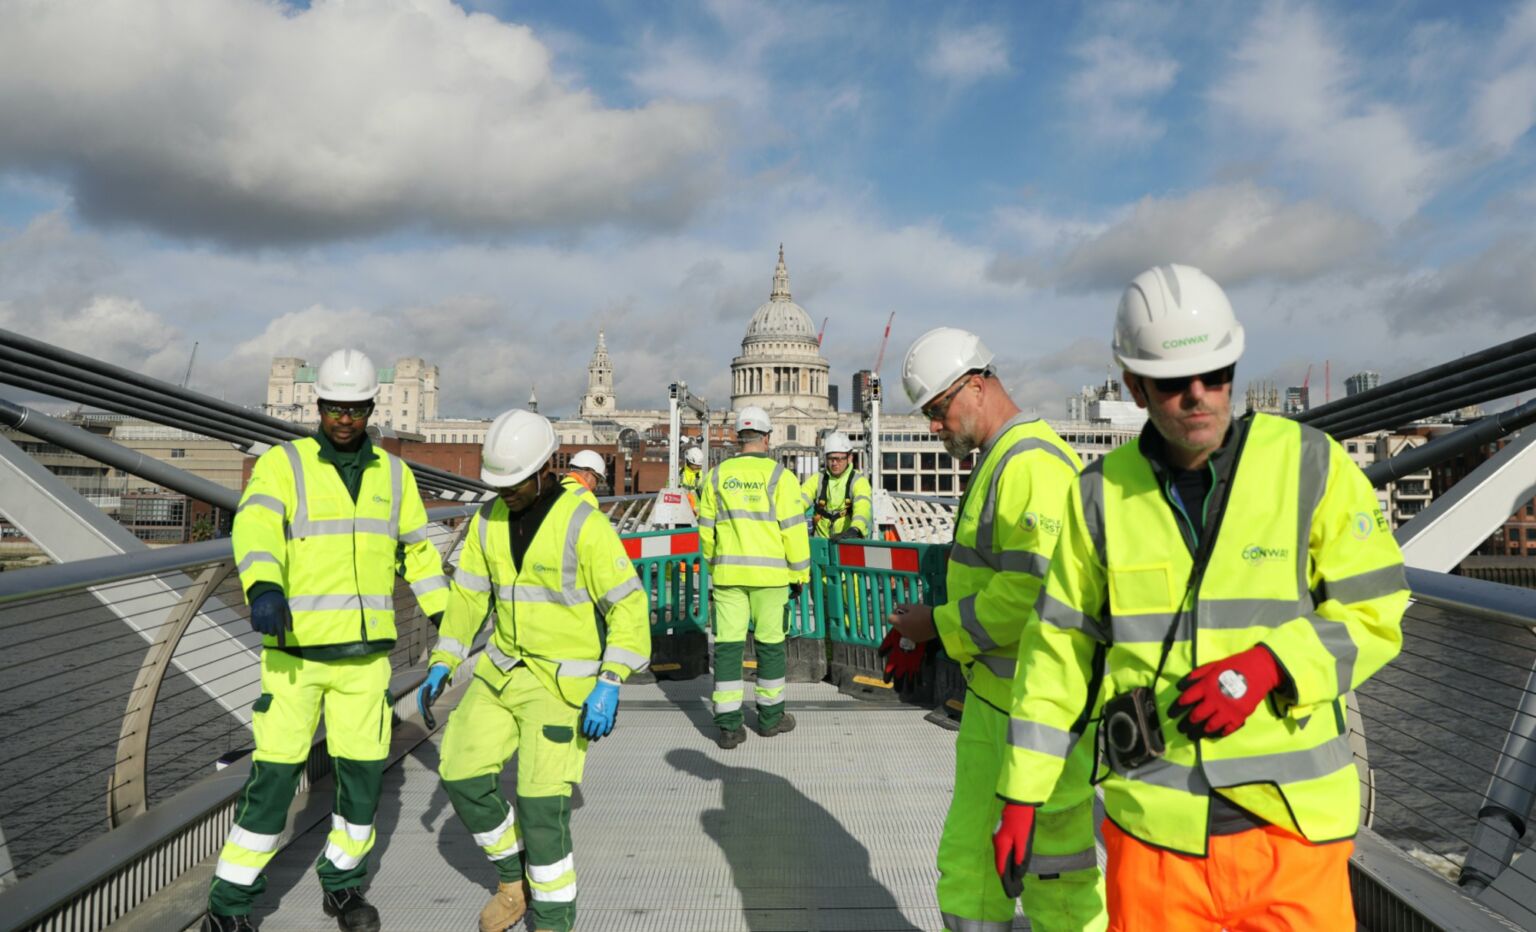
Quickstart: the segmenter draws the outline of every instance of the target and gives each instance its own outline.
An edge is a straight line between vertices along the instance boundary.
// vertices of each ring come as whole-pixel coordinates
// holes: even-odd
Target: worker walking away
[[[593,450],[581,450],[572,456],[565,477],[561,480],[567,489],[581,496],[591,507],[601,510],[596,497],[596,492],[602,481],[606,480],[606,465],[604,459]]]
[[[522,919],[530,901],[536,930],[567,932],[575,920],[577,887],[570,828],[572,787],[581,780],[588,743],[610,734],[616,720],[621,682],[650,663],[649,604],[622,543],[609,521],[582,497],[565,489],[548,466],[559,443],[548,420],[532,412],[514,409],[499,416],[488,430],[482,453],[482,479],[499,491],[471,520],[453,582],[453,595],[418,698],[428,728],[435,726],[431,707],[463,662],[490,606],[493,630],[466,692],[450,717],[442,744],[439,774],[452,806],[496,869],[499,887],[478,917],[481,932],[502,932]],[[502,770],[515,752],[519,763],[515,803],[504,798],[500,788]]]
[[[362,893],[392,726],[389,653],[397,637],[394,603],[397,556],[422,612],[439,619],[448,603],[449,588],[437,549],[428,539],[426,512],[412,471],[402,460],[373,445],[365,430],[379,389],[375,367],[363,353],[348,349],[333,353],[319,365],[316,381],[321,431],[315,436],[279,444],[258,457],[234,521],[232,544],[253,627],[262,634],[261,691],[252,714],[255,745],[251,769],[211,883],[204,930],[249,930],[251,905],[266,887],[264,868],[273,857],[323,709],[328,750],[334,760],[336,790],[330,833],[317,865],[323,892],[322,909],[349,932],[374,932],[380,928],[379,914]]]
[[[759,734],[766,737],[787,733],[795,727],[795,718],[785,711],[785,669],[786,605],[809,578],[809,542],[797,479],[768,455],[771,422],[764,409],[748,405],[738,413],[735,426],[742,451],[707,473],[697,519],[703,556],[709,563],[712,586],[714,635],[714,722],[721,731],[716,741],[722,749],[733,749],[745,741],[742,706],[744,695],[742,664],[748,630],[753,630],[758,664],[755,691]]]
[[[1114,930],[1354,929],[1347,863],[1359,820],[1360,788],[1346,730],[1345,697],[1397,654],[1407,594],[1401,556],[1370,483],[1333,438],[1289,419],[1257,414],[1232,420],[1233,369],[1244,348],[1243,332],[1221,287],[1197,268],[1165,264],[1133,279],[1119,305],[1112,347],[1133,397],[1150,417],[1140,436],[1089,467],[1070,491],[1063,529],[1036,617],[1026,629],[1012,709],[1010,756],[998,792],[1008,800],[994,843],[1000,873],[1032,864],[1034,813],[1083,743],[1081,710],[1100,691],[1108,903]]]
[[[868,479],[851,466],[852,445],[847,435],[840,431],[827,434],[823,444],[824,468],[807,479],[802,488],[803,508],[813,516],[812,536],[830,539],[869,538],[873,528],[871,484]]]
[[[1081,466],[1078,456],[1044,421],[1023,416],[992,368],[993,355],[975,334],[952,328],[939,328],[922,335],[908,351],[903,368],[903,386],[952,457],[960,459],[980,449],[956,518],[946,573],[947,601],[940,606],[902,605],[885,620],[893,627],[879,650],[887,657],[887,675],[902,676],[916,671],[926,642],[938,636],[948,656],[961,665],[968,683],[955,756],[955,785],[938,852],[938,900],[946,928],[954,932],[1004,932],[1011,927],[1020,888],[1005,889],[996,878],[990,841],[1003,805],[995,791],[1008,749],[1010,705],[1021,632],[1040,589],[1058,535],[1065,498]],[[1039,854],[1022,888],[1024,910],[1037,931],[1103,929],[1106,925],[1101,878],[1096,863],[1091,754],[1083,750],[1044,799],[1036,843]]]

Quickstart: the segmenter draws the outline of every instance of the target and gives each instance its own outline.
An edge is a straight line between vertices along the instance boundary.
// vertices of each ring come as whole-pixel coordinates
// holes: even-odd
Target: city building
[[[1304,385],[1286,387],[1281,413],[1287,416],[1292,416],[1310,410],[1309,386]]]
[[[1377,371],[1366,370],[1350,376],[1345,379],[1346,396],[1357,395],[1376,388],[1380,383],[1380,376]]]
[[[1434,497],[1431,470],[1425,469],[1399,478],[1376,489],[1379,504],[1394,530],[1410,520],[1426,507]],[[1390,459],[1431,439],[1431,433],[1428,429],[1412,428],[1405,431],[1391,432],[1384,431],[1342,440],[1345,451],[1355,463],[1363,469],[1376,463]]]

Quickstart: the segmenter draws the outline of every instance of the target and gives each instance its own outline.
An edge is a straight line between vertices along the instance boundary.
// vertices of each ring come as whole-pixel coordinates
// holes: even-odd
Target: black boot
[[[360,887],[351,887],[336,891],[324,891],[323,908],[326,914],[337,919],[339,927],[345,932],[380,932],[381,925],[378,911],[366,901]]]
[[[796,724],[793,714],[787,713],[782,714],[779,720],[773,726],[766,728],[759,727],[759,734],[765,737],[769,737],[787,733],[793,730]]]
[[[726,750],[733,749],[743,743],[746,737],[746,732],[744,726],[739,726],[734,730],[721,729],[716,739],[719,747]]]
[[[200,932],[254,932],[255,928],[249,916],[228,916],[211,913],[206,914]]]

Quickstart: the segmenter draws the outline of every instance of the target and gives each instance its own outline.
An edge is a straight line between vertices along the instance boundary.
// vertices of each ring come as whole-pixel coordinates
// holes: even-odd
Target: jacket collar
[[[319,444],[318,456],[324,461],[333,465],[340,453],[323,431],[317,431],[315,436]],[[358,458],[358,462],[365,467],[379,458],[374,448],[370,436],[365,432],[361,443],[357,450],[353,451]]]

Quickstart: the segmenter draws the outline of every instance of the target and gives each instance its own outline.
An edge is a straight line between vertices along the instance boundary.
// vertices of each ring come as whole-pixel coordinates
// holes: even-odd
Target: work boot
[[[501,881],[498,885],[497,891],[480,913],[479,924],[480,932],[501,932],[520,922],[526,912],[528,899],[526,885],[524,881],[510,882]]]
[[[769,737],[790,732],[795,728],[796,722],[792,714],[788,713],[784,713],[779,720],[772,726],[768,728],[759,728],[759,734],[764,737]]]
[[[210,912],[205,915],[204,920],[200,928],[202,932],[254,932],[255,928],[249,916],[245,915],[237,916],[227,916]]]
[[[718,746],[722,749],[728,750],[733,749],[742,744],[746,737],[746,730],[742,725],[733,730],[721,729],[716,739]]]
[[[327,915],[337,919],[339,927],[344,932],[380,932],[381,926],[379,914],[376,908],[367,902],[360,887],[350,887],[337,891],[325,891],[323,895],[323,909]]]

